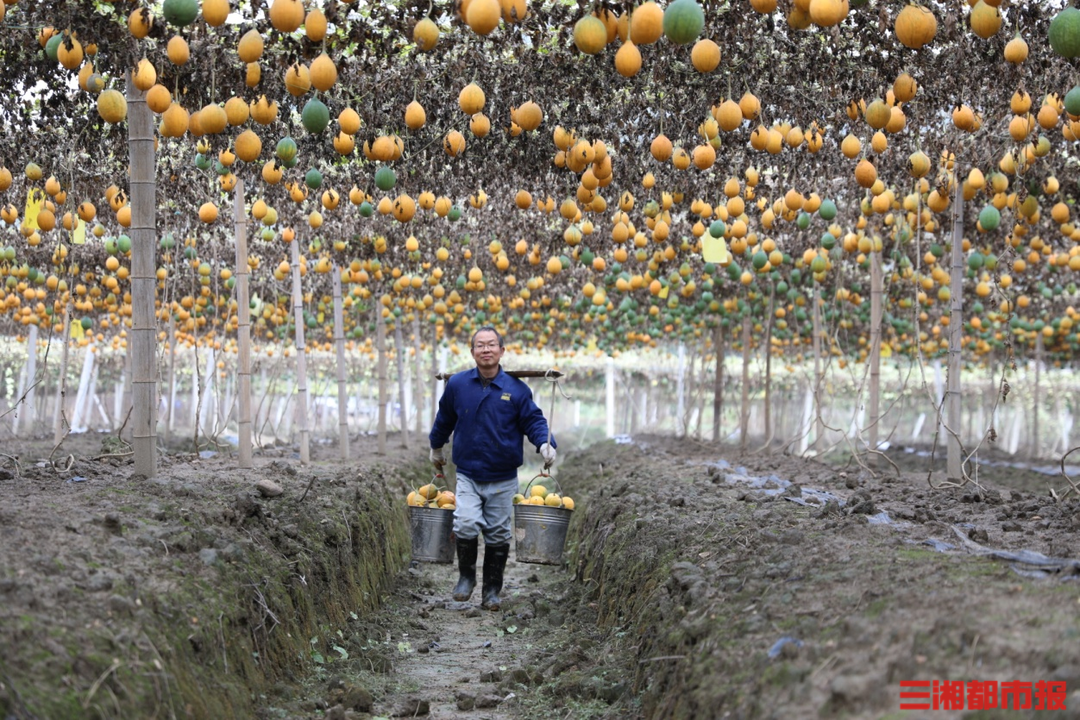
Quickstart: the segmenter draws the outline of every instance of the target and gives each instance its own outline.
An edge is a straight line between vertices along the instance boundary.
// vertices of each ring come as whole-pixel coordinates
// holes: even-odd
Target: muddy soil
[[[101,458],[103,436],[71,437],[49,463],[50,442],[19,447],[19,466],[0,464],[0,718],[374,718],[411,716],[541,720],[560,718],[1006,718],[1031,714],[1000,710],[917,712],[899,710],[901,680],[1064,681],[1070,710],[1038,713],[1039,718],[1076,717],[1080,703],[1080,500],[1053,501],[1043,475],[1015,468],[982,474],[983,488],[930,488],[924,465],[870,475],[853,463],[842,469],[793,456],[748,454],[665,437],[636,437],[631,444],[602,443],[562,457],[555,478],[578,501],[562,568],[509,562],[503,609],[493,613],[450,599],[454,566],[410,563],[404,493],[431,474],[422,457],[392,438],[390,457],[374,456],[374,439],[357,438],[354,462],[342,464],[332,444],[315,444],[313,465],[302,469],[291,446],[257,452],[255,471],[239,472],[229,456],[166,455],[159,480],[132,479],[128,458]],[[265,478],[280,484],[283,494],[265,497],[254,485]]]

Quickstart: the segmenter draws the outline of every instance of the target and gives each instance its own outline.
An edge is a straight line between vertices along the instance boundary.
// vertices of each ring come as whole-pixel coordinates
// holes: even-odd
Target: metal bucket
[[[514,534],[516,542],[516,560],[520,562],[553,565],[561,565],[563,552],[569,524],[573,511],[561,508],[539,505],[518,504],[514,506]]]
[[[445,509],[413,506],[409,508],[410,516],[412,559],[416,561],[449,564],[455,561],[456,547],[452,538],[454,511]]]

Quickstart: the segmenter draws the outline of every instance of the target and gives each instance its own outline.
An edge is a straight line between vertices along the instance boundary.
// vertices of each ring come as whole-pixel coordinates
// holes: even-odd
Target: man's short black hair
[[[490,325],[485,325],[476,330],[473,334],[470,340],[470,349],[475,348],[475,339],[478,334],[485,331],[494,333],[498,341],[499,347],[503,347],[503,338],[496,328]]]

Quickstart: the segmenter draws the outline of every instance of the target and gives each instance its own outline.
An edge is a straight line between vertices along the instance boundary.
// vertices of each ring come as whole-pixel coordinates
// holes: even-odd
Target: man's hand
[[[443,447],[431,448],[429,457],[431,462],[435,465],[437,469],[441,472],[445,464],[445,458],[443,452]]]
[[[545,443],[539,447],[539,451],[544,460],[545,467],[550,467],[555,462],[556,456],[556,449],[548,443]]]

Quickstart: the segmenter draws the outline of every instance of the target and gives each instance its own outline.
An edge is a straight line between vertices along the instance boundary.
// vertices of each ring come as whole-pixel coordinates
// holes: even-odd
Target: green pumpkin
[[[305,104],[301,115],[302,123],[307,131],[311,133],[316,134],[323,132],[329,124],[330,118],[329,108],[321,101],[316,98],[313,98]]]
[[[1052,19],[1048,33],[1048,38],[1052,49],[1059,55],[1068,59],[1080,56],[1080,10],[1074,7],[1066,7]]]
[[[199,11],[199,3],[195,0],[164,0],[162,8],[165,19],[170,23],[179,27],[184,27],[192,23],[198,15]]]
[[[388,191],[394,188],[396,184],[396,175],[390,167],[386,166],[382,166],[375,172],[375,183],[377,188],[383,191]]]
[[[278,141],[275,150],[276,155],[284,164],[296,158],[297,152],[297,147],[295,141],[290,137],[286,136]]]
[[[305,176],[305,184],[310,188],[314,190],[320,188],[322,184],[323,178],[322,174],[317,169],[310,169]]]
[[[678,45],[685,45],[695,41],[701,33],[704,27],[705,17],[702,9],[695,0],[676,0],[665,9],[663,20],[663,31],[668,40]]]
[[[991,205],[987,205],[979,212],[979,223],[983,230],[988,231],[992,231],[998,228],[1001,218],[1000,213],[997,208]]]

